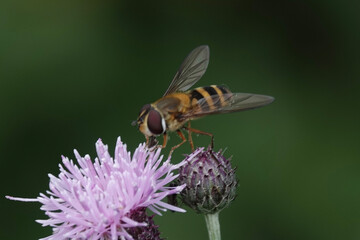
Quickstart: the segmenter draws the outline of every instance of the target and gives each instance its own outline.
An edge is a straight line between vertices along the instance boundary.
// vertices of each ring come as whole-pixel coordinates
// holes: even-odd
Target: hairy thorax
[[[189,119],[182,118],[182,115],[187,112],[191,109],[191,101],[188,93],[174,93],[166,96],[160,99],[153,104],[158,110],[162,113],[167,125],[167,131],[175,131],[181,128]]]

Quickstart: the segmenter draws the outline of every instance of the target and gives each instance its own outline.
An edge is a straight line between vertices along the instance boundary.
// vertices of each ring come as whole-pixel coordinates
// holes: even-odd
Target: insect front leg
[[[161,145],[158,144],[158,142],[155,137],[151,136],[152,137],[146,137],[146,143],[147,147],[153,151],[159,148],[165,148],[167,144],[167,134],[166,131],[163,135],[163,144]]]
[[[163,141],[162,148],[165,148],[167,144],[167,132],[164,132],[163,137]]]

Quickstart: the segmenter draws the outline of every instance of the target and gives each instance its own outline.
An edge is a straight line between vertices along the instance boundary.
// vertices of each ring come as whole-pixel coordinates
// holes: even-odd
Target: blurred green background
[[[197,1],[74,1],[0,1],[0,112],[1,220],[0,239],[37,239],[51,234],[51,228],[42,228],[34,219],[45,219],[39,204],[13,202],[5,199],[4,195],[34,197],[48,189],[48,173],[57,174],[61,154],[73,158],[73,149],[95,156],[95,142],[99,137],[113,149],[116,139],[120,135],[132,152],[144,138],[130,123],[135,119],[141,106],[162,96],[183,59],[194,48],[205,43],[210,46],[211,56],[208,71],[197,85],[226,84],[232,91],[260,93],[275,96],[276,102],[258,110],[226,115],[212,116],[193,122],[193,127],[215,133],[215,149],[226,148],[226,156],[233,156],[233,166],[238,166],[237,175],[240,183],[237,200],[220,214],[223,239],[274,240],[285,239],[360,239],[360,138],[359,87],[360,67],[359,1],[291,1],[287,0]],[[183,239],[208,239],[203,217],[189,211],[185,214],[166,213],[156,219],[163,236],[170,240]],[[182,160],[182,154],[191,151],[187,144],[173,155],[174,162]],[[210,141],[206,136],[195,137],[197,146],[206,146]],[[181,140],[172,133],[169,146],[176,144]]]

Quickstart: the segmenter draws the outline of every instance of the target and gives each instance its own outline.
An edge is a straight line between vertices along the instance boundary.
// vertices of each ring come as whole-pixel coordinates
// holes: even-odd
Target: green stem
[[[205,219],[209,235],[209,240],[221,240],[220,228],[219,217],[219,212],[212,214],[205,214]]]

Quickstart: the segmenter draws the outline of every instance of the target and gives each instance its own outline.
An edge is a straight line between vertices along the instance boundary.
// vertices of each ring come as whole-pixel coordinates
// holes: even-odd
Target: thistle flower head
[[[215,152],[210,148],[205,151],[204,148],[199,148],[191,154],[187,156],[185,160],[186,164],[181,167],[179,171],[180,175],[178,181],[181,184],[186,184],[185,188],[180,194],[183,202],[199,213],[210,214],[218,212],[229,205],[236,195],[237,180],[236,179],[235,171],[231,166],[231,162],[222,155],[221,151]]]
[[[142,211],[143,217],[147,208],[159,215],[168,209],[173,211],[184,212],[184,210],[161,201],[170,194],[178,194],[185,186],[167,187],[168,184],[178,177],[172,172],[183,164],[172,165],[169,158],[163,163],[160,154],[160,149],[152,153],[141,143],[132,155],[118,137],[114,158],[110,156],[107,146],[103,144],[101,140],[97,140],[96,147],[98,157],[92,162],[89,155],[82,156],[74,149],[78,165],[66,157],[62,158],[63,165],[59,165],[61,173],[56,177],[50,174],[49,190],[46,195],[41,193],[37,199],[30,199],[6,197],[13,200],[41,202],[41,208],[50,219],[44,220],[36,220],[44,226],[51,226],[54,234],[43,239],[51,240],[70,239],[88,239],[95,240],[102,239],[106,240],[133,239],[133,235],[129,233],[129,229],[148,226],[149,221],[144,218],[134,218],[134,211]]]

